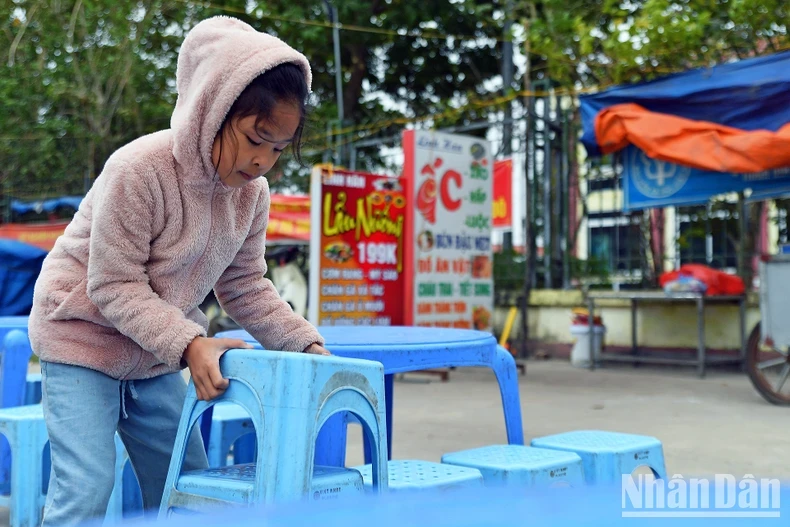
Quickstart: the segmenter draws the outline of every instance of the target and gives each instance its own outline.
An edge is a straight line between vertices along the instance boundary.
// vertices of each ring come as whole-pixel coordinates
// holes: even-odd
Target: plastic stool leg
[[[384,375],[385,385],[384,383],[385,393],[385,402],[387,434],[387,459],[392,460],[392,438],[393,416],[393,406],[394,378],[393,374]],[[366,464],[370,464],[373,458],[371,452],[371,446],[363,432],[364,458]]]
[[[44,443],[35,433],[25,435],[26,446],[25,450],[29,450],[34,455],[13,455],[10,479],[12,492],[10,498],[10,527],[38,527],[42,520],[42,496],[41,489],[42,459]],[[9,441],[14,452],[18,453],[22,451],[22,445],[17,444],[13,439]]]
[[[320,431],[316,440],[315,455],[315,464],[324,466],[339,467],[345,467],[345,459],[347,435],[347,417],[345,413],[339,413],[330,417],[323,426]]]
[[[500,392],[502,400],[508,443],[522,445],[524,444],[524,438],[518,382],[518,375],[513,356],[501,346],[497,346],[496,357],[492,366],[500,387]]]

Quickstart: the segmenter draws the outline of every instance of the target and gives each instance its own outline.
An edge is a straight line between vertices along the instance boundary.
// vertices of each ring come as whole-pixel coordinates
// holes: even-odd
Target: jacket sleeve
[[[263,191],[257,207],[251,230],[237,255],[218,281],[215,287],[215,293],[223,309],[239,324],[267,349],[272,350],[302,352],[312,343],[324,344],[324,340],[313,325],[301,316],[293,312],[289,304],[282,300],[271,281],[264,277],[267,270],[264,254],[270,199],[267,191]]]
[[[180,309],[164,300],[151,288],[146,270],[152,239],[152,222],[156,206],[162,206],[161,199],[155,199],[157,185],[139,171],[134,171],[125,164],[109,161],[102,174],[94,201],[92,212],[87,292],[89,299],[96,305],[103,316],[119,331],[171,367],[179,367],[183,353],[189,343],[197,336],[206,336],[205,328],[188,319]]]

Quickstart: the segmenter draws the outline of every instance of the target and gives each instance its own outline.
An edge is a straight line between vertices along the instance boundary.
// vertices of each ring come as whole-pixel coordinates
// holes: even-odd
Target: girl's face
[[[267,120],[261,121],[257,129],[255,127],[257,116],[253,115],[241,118],[232,118],[214,141],[212,152],[212,160],[222,181],[228,186],[234,188],[241,188],[249,182],[268,173],[280,156],[281,152],[291,143],[300,123],[300,112],[298,107],[292,103],[278,102]]]

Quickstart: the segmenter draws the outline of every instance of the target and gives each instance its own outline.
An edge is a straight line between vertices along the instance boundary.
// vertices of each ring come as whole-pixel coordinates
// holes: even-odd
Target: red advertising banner
[[[12,223],[0,224],[0,238],[12,239],[36,246],[47,251],[52,249],[58,237],[62,235],[69,222],[59,222],[40,224],[18,224]]]
[[[310,279],[311,289],[310,320],[316,325],[402,325],[404,318],[403,290],[404,286],[404,246],[406,199],[400,179],[385,176],[315,167],[311,184],[312,218]]]
[[[512,171],[513,167],[512,158],[494,162],[493,191],[492,227],[497,228],[512,228]]]

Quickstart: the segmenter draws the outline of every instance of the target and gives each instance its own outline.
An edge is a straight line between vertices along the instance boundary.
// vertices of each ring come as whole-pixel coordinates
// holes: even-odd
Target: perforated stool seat
[[[416,460],[393,460],[388,462],[388,480],[390,492],[397,492],[427,490],[453,490],[484,485],[483,475],[477,469]],[[366,490],[372,488],[372,470],[370,464],[362,466],[355,467],[362,475]]]
[[[188,494],[195,494],[214,499],[224,503],[252,504],[255,479],[256,465],[252,463],[243,464],[185,472],[178,481],[177,489]],[[331,499],[340,499],[351,496],[358,496],[364,493],[363,478],[357,470],[335,467],[315,466],[312,481],[311,498],[316,501]]]
[[[641,466],[647,466],[652,470],[657,478],[666,478],[666,471],[662,443],[654,437],[597,430],[580,430],[532,439],[531,446],[576,453],[582,460],[585,479],[586,483],[591,484],[621,482],[623,474],[632,474],[634,470]]]
[[[572,486],[583,486],[584,478],[581,458],[576,453],[517,445],[492,445],[484,447],[446,454],[442,458],[442,463],[472,468],[480,471],[487,486],[514,485],[532,487]]]

